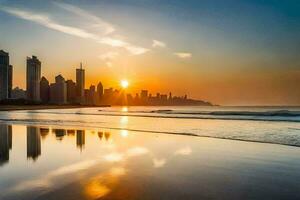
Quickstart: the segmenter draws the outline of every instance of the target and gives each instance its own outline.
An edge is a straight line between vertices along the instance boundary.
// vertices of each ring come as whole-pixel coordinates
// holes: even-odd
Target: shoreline
[[[102,107],[104,106],[100,106],[76,105],[0,105],[0,111],[9,111],[26,110],[36,110],[53,109],[64,109],[81,108],[87,108],[98,107]]]
[[[93,108],[110,107],[121,107],[125,106],[128,107],[132,106],[136,107],[140,106],[142,107],[145,105],[0,105],[0,111],[8,111],[27,110],[35,110],[54,109],[63,109],[82,108]],[[184,107],[191,106],[195,106],[193,105],[157,105],[160,106],[164,107],[173,106],[180,106]],[[214,105],[208,106],[205,105],[205,107],[218,107]],[[147,105],[150,106],[156,106],[154,105]],[[199,106],[201,106],[200,104]]]

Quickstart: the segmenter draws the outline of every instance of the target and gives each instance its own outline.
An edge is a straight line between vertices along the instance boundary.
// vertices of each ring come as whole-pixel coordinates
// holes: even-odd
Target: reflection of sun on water
[[[128,137],[128,131],[126,130],[121,130],[120,135],[124,138]]]
[[[122,107],[121,111],[124,112],[128,112],[128,107]]]
[[[111,192],[112,192],[114,188],[120,181],[120,177],[126,175],[126,171],[125,168],[121,167],[113,167],[108,171],[100,174],[90,179],[90,180],[84,187],[84,192],[88,199],[98,199],[103,197],[107,195]]]
[[[122,116],[120,120],[120,122],[123,126],[124,125],[128,123],[128,117],[126,116]]]
[[[93,199],[97,199],[102,197],[108,194],[111,190],[109,188],[98,181],[96,180],[93,181],[87,184],[85,188],[85,192],[87,196]]]

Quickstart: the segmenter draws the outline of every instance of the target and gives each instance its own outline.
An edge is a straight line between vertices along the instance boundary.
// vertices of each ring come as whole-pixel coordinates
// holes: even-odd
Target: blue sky
[[[181,95],[186,93],[196,98],[203,98],[222,104],[300,104],[300,93],[296,86],[300,76],[300,1],[274,1],[253,0],[229,1],[173,0],[111,0],[89,1],[11,1],[0,0],[0,38],[0,48],[9,51],[11,56],[11,61],[15,68],[16,79],[14,84],[24,87],[25,57],[35,54],[43,61],[43,74],[52,80],[56,74],[61,73],[68,78],[74,78],[74,69],[80,61],[84,62],[87,68],[88,84],[96,84],[98,80],[103,80],[105,85],[116,87],[119,79],[125,78],[130,79],[134,86],[133,91],[146,87],[152,90],[173,91]],[[256,89],[261,86],[259,93]],[[246,89],[247,93],[243,94]]]

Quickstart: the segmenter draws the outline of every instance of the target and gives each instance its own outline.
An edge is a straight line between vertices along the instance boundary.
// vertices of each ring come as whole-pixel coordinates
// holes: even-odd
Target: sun
[[[124,89],[128,88],[129,84],[130,83],[126,80],[121,80],[121,87]]]

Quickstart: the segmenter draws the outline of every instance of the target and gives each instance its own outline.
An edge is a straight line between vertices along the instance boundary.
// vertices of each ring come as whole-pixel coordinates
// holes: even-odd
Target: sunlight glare
[[[121,85],[123,89],[125,89],[129,86],[129,82],[126,80],[121,80]]]

